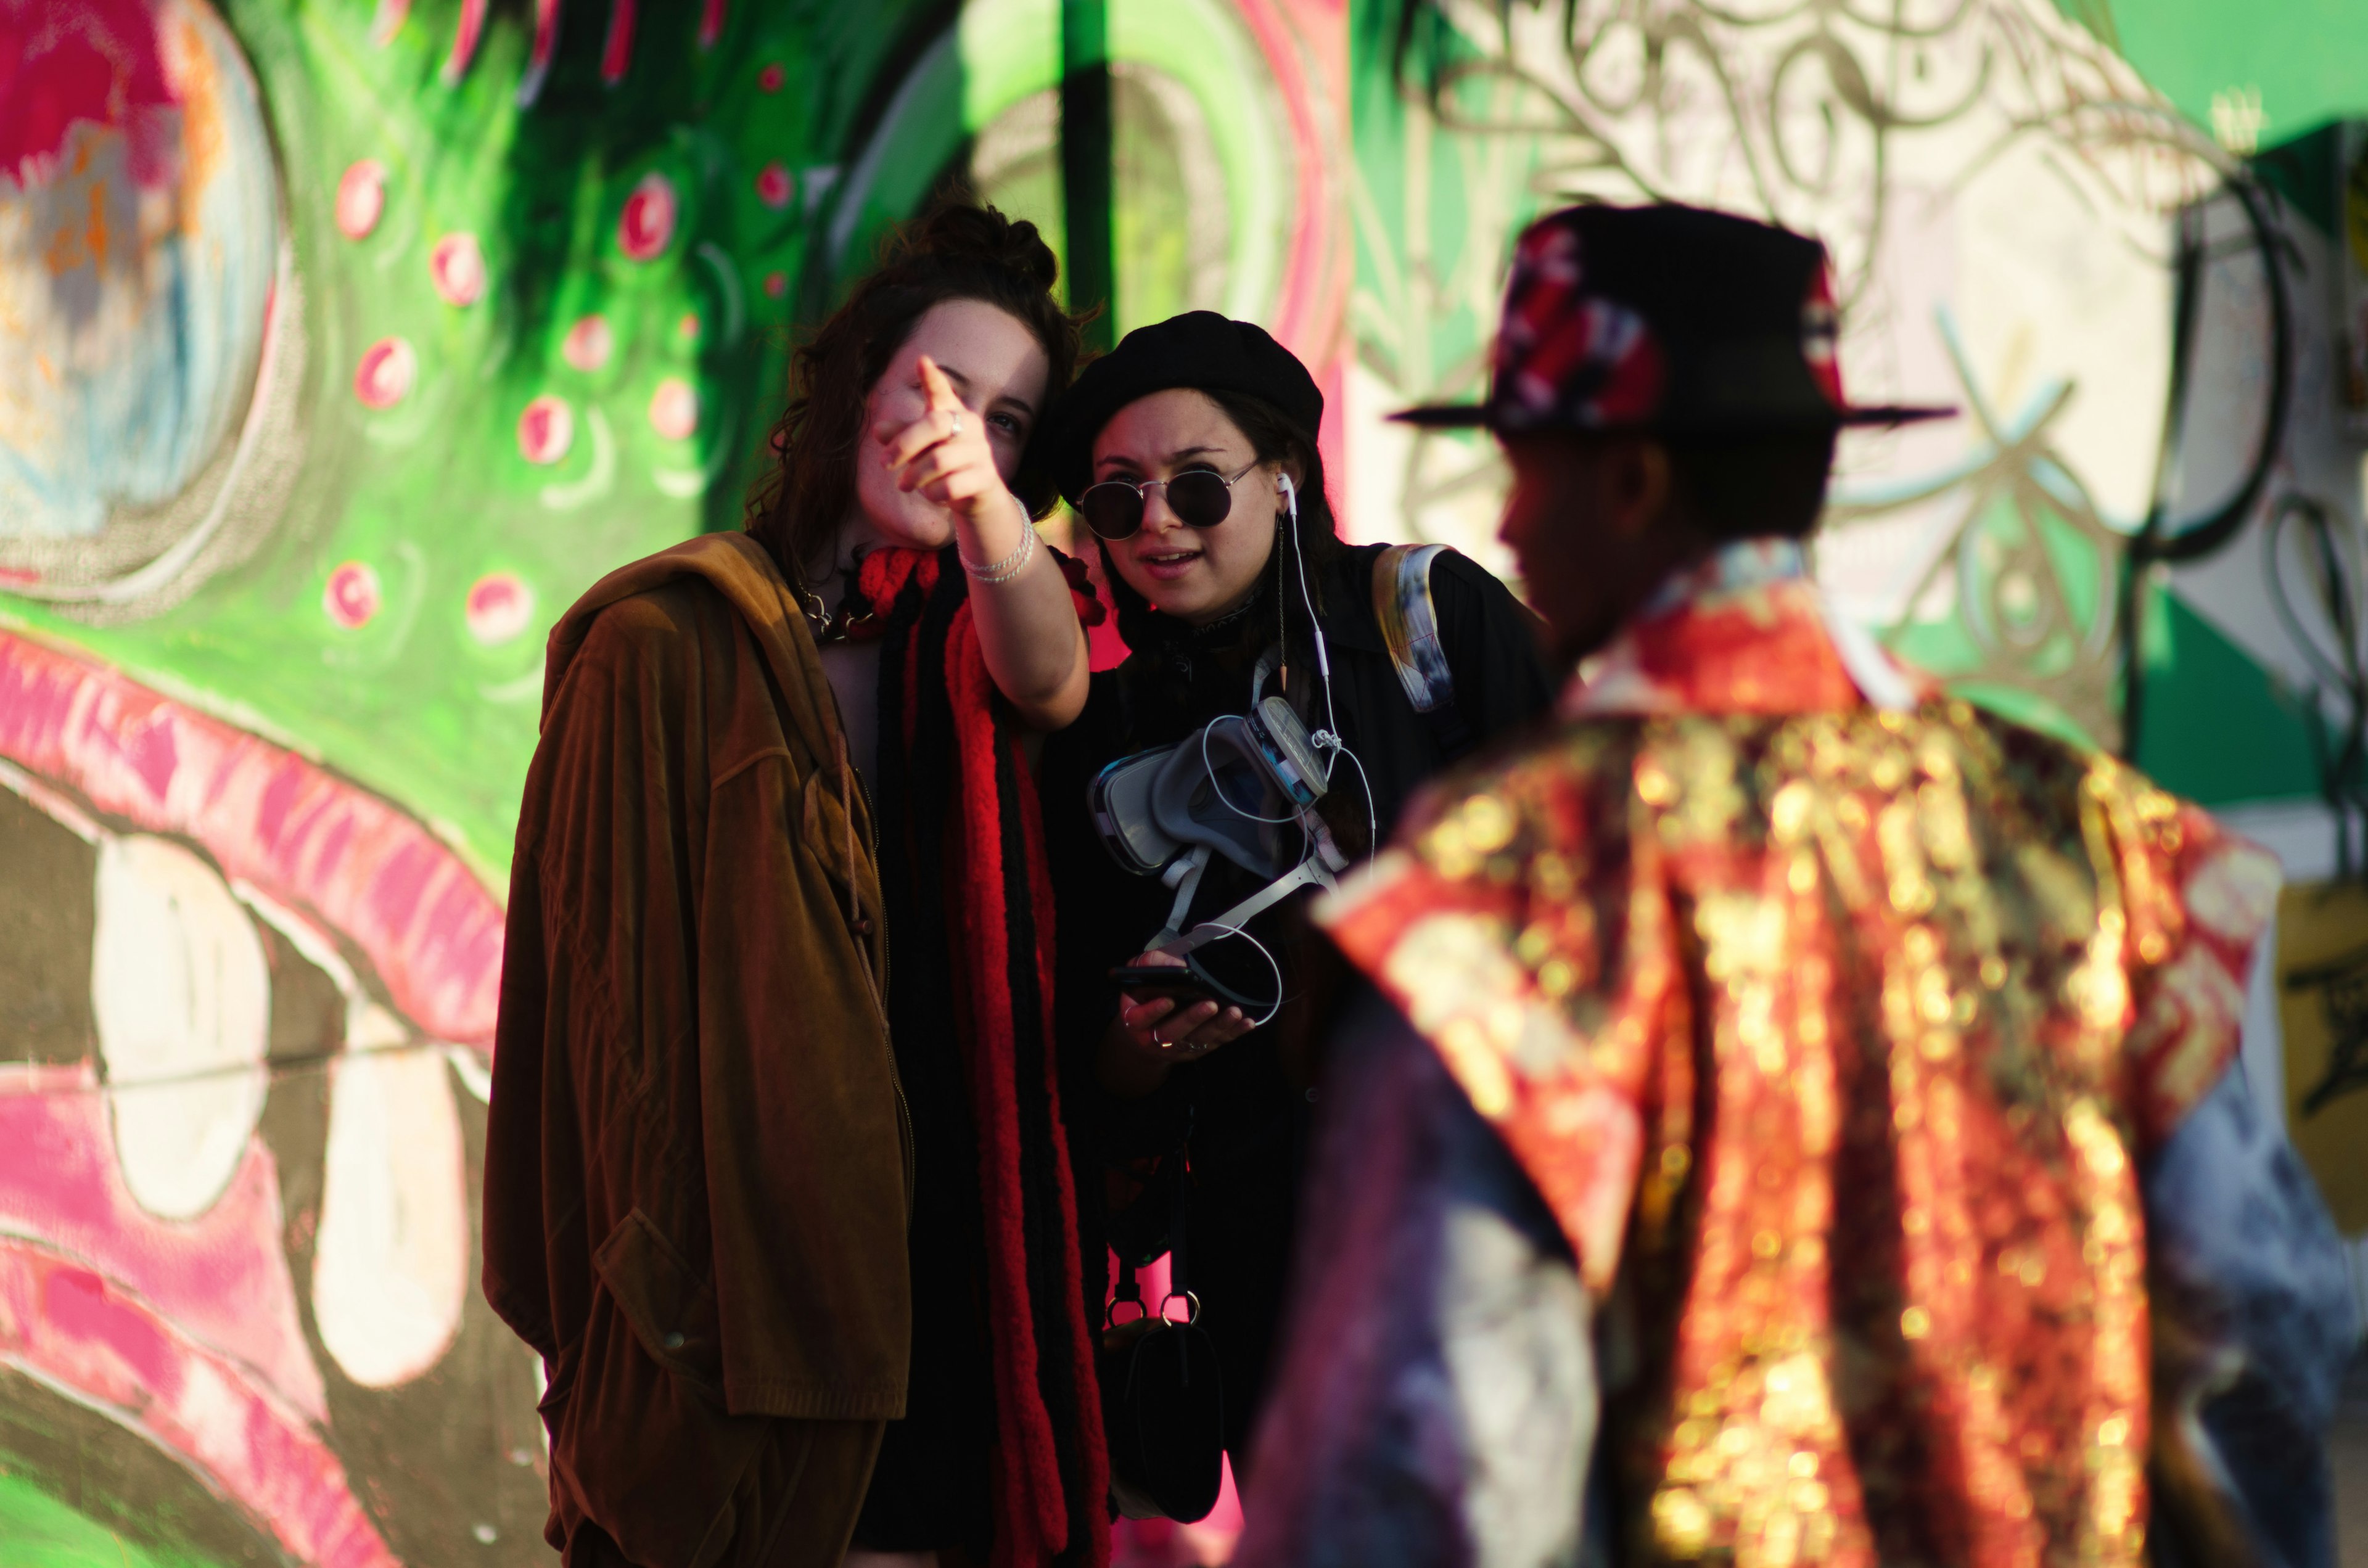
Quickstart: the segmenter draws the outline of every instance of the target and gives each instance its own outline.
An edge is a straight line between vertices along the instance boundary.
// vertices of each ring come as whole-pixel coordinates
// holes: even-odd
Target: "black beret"
[[[1104,426],[1125,406],[1147,395],[1178,387],[1252,395],[1272,404],[1313,438],[1320,426],[1324,397],[1304,363],[1258,326],[1200,310],[1132,331],[1112,351],[1089,364],[1052,410],[1042,431],[1042,460],[1063,495],[1074,503],[1091,481],[1092,446]]]

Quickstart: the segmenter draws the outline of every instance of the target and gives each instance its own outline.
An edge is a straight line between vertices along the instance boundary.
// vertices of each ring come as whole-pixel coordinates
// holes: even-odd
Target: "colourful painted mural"
[[[867,261],[883,227],[960,183],[1060,229],[1057,1],[663,9],[541,0],[522,18],[470,0],[302,5],[268,0],[13,0],[0,17],[0,1528],[41,1539],[50,1560],[204,1564],[529,1562],[544,1555],[535,1364],[477,1301],[472,1230],[509,835],[541,693],[541,635],[553,615],[609,566],[703,528],[731,526],[779,385],[789,331]],[[1124,322],[1204,303],[1268,321],[1319,364],[1332,359],[1349,256],[1335,213],[1347,40],[1337,7],[1285,0],[1110,6]]]
[[[477,1299],[472,1234],[507,858],[552,617],[613,564],[737,518],[796,324],[825,309],[893,222],[960,186],[1062,233],[1063,0],[709,1],[663,8],[618,0],[0,0],[0,1533],[40,1564],[507,1564],[545,1559],[536,1365]],[[1748,8],[1678,0],[1105,0],[1119,328],[1201,305],[1264,322],[1319,369],[1335,413],[1324,434],[1356,533],[1446,539],[1486,559],[1498,476],[1486,447],[1384,425],[1389,408],[1474,386],[1508,236],[1531,212],[1573,196],[1678,196],[1774,215],[1833,240],[1848,290],[1845,370],[1861,393],[1963,402],[1971,420],[1854,447],[1823,575],[1857,612],[1992,699],[2110,739],[2115,726],[2113,573],[2152,496],[2169,365],[2169,212],[2214,188],[2231,156],[2151,90],[2101,34],[2038,0]],[[1222,1550],[1205,1531],[1138,1541],[1169,1562]]]

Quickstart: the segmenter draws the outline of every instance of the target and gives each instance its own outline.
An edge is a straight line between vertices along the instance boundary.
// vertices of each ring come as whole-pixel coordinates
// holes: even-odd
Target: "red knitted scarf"
[[[1109,1560],[1108,1472],[1080,1274],[1074,1186],[1063,1128],[1053,1029],[1053,952],[1050,883],[1034,781],[988,673],[963,578],[944,553],[890,548],[871,552],[860,565],[860,590],[875,612],[875,631],[901,643],[903,742],[911,756],[920,726],[951,720],[953,778],[917,782],[913,800],[944,800],[942,877],[954,1017],[976,1133],[997,1440],[994,1452],[995,1568],[1104,1568]],[[1099,620],[1101,606],[1079,595],[1080,618]],[[954,1302],[916,1302],[916,1312],[961,1310]],[[883,831],[926,832],[931,824],[883,824]]]

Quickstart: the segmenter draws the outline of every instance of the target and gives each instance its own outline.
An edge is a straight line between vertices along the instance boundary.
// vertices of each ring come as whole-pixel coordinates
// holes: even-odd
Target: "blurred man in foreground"
[[[1825,255],[1813,241],[1713,212],[1573,209],[1533,225],[1518,248],[1487,403],[1409,416],[1492,426],[1516,475],[1503,531],[1567,655],[1588,659],[1552,733],[1440,787],[1319,918],[1369,984],[1335,1040],[1285,1374],[1258,1444],[1243,1568],[1613,1563],[2324,1563],[2332,1554],[2322,1430],[2356,1325],[2340,1250],[2322,1207],[2233,1069],[2250,954],[2274,908],[2275,862],[2123,766],[1949,700],[1827,611],[1802,561],[1841,424],[1897,422],[1933,411],[1849,408],[1840,394]]]

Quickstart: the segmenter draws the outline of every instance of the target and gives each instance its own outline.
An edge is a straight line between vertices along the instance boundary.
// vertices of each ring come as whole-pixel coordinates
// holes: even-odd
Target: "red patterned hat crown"
[[[1730,214],[1665,203],[1634,210],[1597,205],[1567,209],[1531,223],[1517,244],[1497,336],[1490,396],[1484,403],[1417,408],[1395,417],[1422,425],[1484,425],[1506,433],[1554,430],[1716,436],[1828,431],[1843,424],[1895,424],[1952,414],[1942,407],[1851,407],[1843,396],[1836,346],[1839,323],[1827,253],[1817,241]]]

